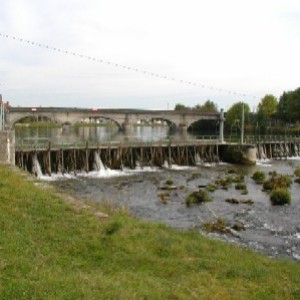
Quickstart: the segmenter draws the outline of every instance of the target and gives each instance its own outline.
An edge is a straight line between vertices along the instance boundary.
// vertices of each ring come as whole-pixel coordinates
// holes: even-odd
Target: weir
[[[298,139],[290,139],[292,140],[279,141],[267,142],[269,141],[263,142],[261,142],[256,144],[257,152],[257,159],[263,160],[266,159],[284,159],[290,157],[299,157],[300,155],[300,140]]]
[[[288,141],[262,142],[254,144],[244,144],[220,143],[216,140],[206,141],[193,140],[193,141],[172,142],[138,143],[118,143],[96,144],[92,145],[87,142],[70,145],[52,145],[49,143],[45,146],[40,148],[31,146],[22,148],[17,147],[15,154],[16,165],[25,170],[33,173],[38,176],[42,174],[63,173],[74,173],[106,170],[106,168],[118,170],[122,170],[124,167],[132,169],[148,166],[153,167],[172,167],[172,165],[187,166],[193,166],[202,165],[205,163],[217,163],[220,161],[242,164],[255,164],[256,160],[272,159],[284,159],[288,157],[300,157],[300,139],[296,139]]]
[[[195,166],[207,162],[219,162],[219,143],[205,144],[186,143],[184,144],[172,144],[152,144],[126,145],[122,144],[93,147],[87,147],[57,148],[51,149],[51,145],[45,150],[24,150],[18,149],[16,152],[16,165],[25,170],[33,173],[37,175],[41,172],[37,168],[37,162],[39,163],[42,174],[61,173],[71,173],[97,171],[107,168],[112,169],[121,169],[125,167],[133,169],[137,167],[142,168],[145,166],[158,167],[170,167],[174,164],[181,165]]]

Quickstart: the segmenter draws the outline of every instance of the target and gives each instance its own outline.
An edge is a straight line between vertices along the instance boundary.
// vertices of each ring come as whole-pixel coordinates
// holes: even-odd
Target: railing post
[[[220,114],[220,122],[219,137],[220,143],[224,143],[224,120],[225,122],[224,113],[224,109],[221,109]]]

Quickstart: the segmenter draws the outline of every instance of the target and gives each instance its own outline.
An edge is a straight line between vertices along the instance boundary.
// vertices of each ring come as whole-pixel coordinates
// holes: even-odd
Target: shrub
[[[232,182],[236,183],[240,183],[244,182],[244,175],[236,175],[236,176],[232,178]]]
[[[173,185],[173,183],[174,183],[172,179],[167,179],[169,180],[166,180],[165,184],[168,185]]]
[[[214,222],[208,222],[204,224],[204,229],[208,232],[214,232],[225,233],[229,233],[230,231],[228,227],[227,228],[228,223],[227,220],[226,220],[222,218],[216,218],[218,219]]]
[[[285,189],[279,188],[274,190],[273,190],[270,196],[270,199],[273,205],[279,205],[290,204],[291,202],[291,195],[289,191]]]
[[[236,183],[235,188],[237,190],[247,190],[247,187],[245,183]]]
[[[296,177],[300,177],[300,168],[299,167],[295,169],[294,174]]]
[[[211,183],[206,186],[206,190],[210,192],[214,192],[215,191],[217,187],[216,184],[212,183]]]
[[[201,190],[194,192],[190,194],[186,197],[186,205],[189,206],[192,204],[199,204],[203,202],[211,202],[212,200],[208,195],[206,191],[202,190]]]
[[[261,184],[265,181],[266,175],[263,171],[258,171],[254,172],[254,173],[251,178],[258,184]]]
[[[289,188],[292,183],[292,180],[290,176],[286,175],[278,175],[277,177],[273,176],[268,180],[263,183],[263,189],[265,190],[284,189]]]

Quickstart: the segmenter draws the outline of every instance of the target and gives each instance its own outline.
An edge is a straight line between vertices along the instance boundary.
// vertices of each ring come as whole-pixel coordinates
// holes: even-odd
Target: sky
[[[254,111],[261,99],[267,94],[272,94],[278,98],[285,91],[294,90],[299,87],[300,54],[300,0],[150,0],[51,0],[46,1],[34,0],[0,0],[0,95],[13,106],[40,106],[116,108],[173,109],[178,102],[187,106],[200,105],[209,100],[217,104],[218,108],[229,109],[232,104],[241,101],[247,102]],[[59,49],[62,51],[37,46],[38,43]],[[17,39],[25,39],[35,43],[23,42]]]

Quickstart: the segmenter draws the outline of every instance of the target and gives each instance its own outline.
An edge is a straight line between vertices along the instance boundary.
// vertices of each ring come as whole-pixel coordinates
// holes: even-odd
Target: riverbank
[[[43,188],[36,185],[34,180],[28,180],[27,175],[8,167],[0,166],[0,212],[1,216],[0,255],[0,294],[3,299],[78,299],[82,298],[93,299],[213,299],[295,299],[300,297],[300,264],[282,260],[274,260],[245,249],[203,237],[196,231],[182,232],[171,229],[164,225],[147,223],[130,217],[126,210],[114,208],[108,203],[100,205],[83,199],[79,201],[70,196],[66,201],[43,182]]]

